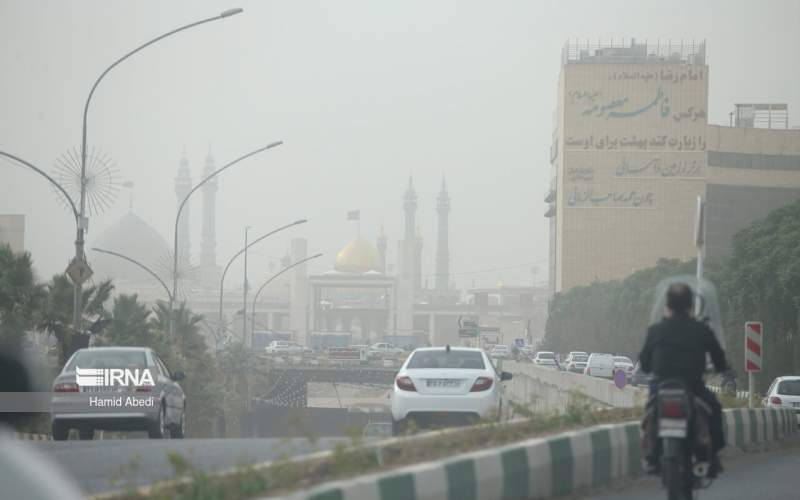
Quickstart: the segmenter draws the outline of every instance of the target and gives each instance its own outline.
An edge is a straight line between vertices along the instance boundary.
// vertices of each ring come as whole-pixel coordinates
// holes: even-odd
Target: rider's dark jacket
[[[724,352],[711,329],[705,324],[685,314],[677,314],[649,327],[644,346],[639,357],[641,370],[646,373],[653,373],[657,379],[678,378],[690,382],[701,382],[706,363],[706,353],[710,354],[715,369],[720,372],[728,368]]]

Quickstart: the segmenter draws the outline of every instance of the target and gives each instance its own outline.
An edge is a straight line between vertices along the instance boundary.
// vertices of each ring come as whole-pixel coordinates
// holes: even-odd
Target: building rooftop
[[[634,38],[622,39],[598,40],[568,40],[562,50],[562,64],[672,64],[705,65],[705,42],[662,40],[638,42]]]

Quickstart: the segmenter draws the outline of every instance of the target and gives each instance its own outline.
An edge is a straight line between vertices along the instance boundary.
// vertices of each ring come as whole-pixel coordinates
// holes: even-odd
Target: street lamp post
[[[49,182],[62,194],[63,194],[72,211],[77,225],[79,218],[79,212],[72,197],[68,193],[61,184],[60,184],[44,171],[29,162],[10,153],[0,151],[0,156],[2,156],[19,163],[31,169],[43,177]]]
[[[285,267],[273,275],[262,284],[255,295],[253,301],[252,306],[251,329],[250,349],[252,349],[254,340],[256,309],[256,304],[259,297],[264,288],[271,282],[285,272],[299,265],[322,256],[322,253],[318,253],[314,255],[300,260]]]
[[[238,158],[218,169],[203,179],[189,191],[180,204],[176,215],[174,227],[173,268],[173,278],[172,299],[170,302],[170,335],[174,335],[175,331],[174,303],[177,299],[178,287],[178,255],[179,251],[178,244],[178,225],[183,208],[191,195],[207,182],[229,168],[245,159],[284,143],[281,141],[276,141],[246,154]]]
[[[164,289],[170,302],[172,302],[172,293],[167,285],[157,274],[148,267],[140,262],[130,257],[113,251],[93,247],[91,250],[102,253],[118,257],[134,264],[142,269],[152,276]]]
[[[242,338],[244,339],[246,335],[247,304],[248,282],[247,268],[248,244],[248,232],[251,226],[245,226],[244,264],[244,280],[243,291],[242,328]]]
[[[246,252],[246,250],[270,236],[288,228],[305,223],[307,219],[301,219],[277,228],[263,235],[248,244],[230,258],[223,270],[220,281],[219,298],[219,328],[222,329],[223,302],[224,286],[225,275],[236,258]]]
[[[221,12],[219,15],[188,24],[161,35],[137,47],[115,61],[103,71],[94,83],[87,98],[84,109],[82,127],[81,162],[80,193],[79,208],[77,212],[77,234],[75,242],[75,262],[85,262],[84,247],[84,234],[88,226],[88,219],[85,212],[87,183],[86,174],[87,144],[87,122],[90,103],[97,87],[107,74],[118,65],[130,57],[147,47],[163,39],[180,32],[206,23],[226,18],[244,12],[240,7]],[[73,324],[76,334],[80,331],[82,283],[76,281],[74,289],[73,318]]]

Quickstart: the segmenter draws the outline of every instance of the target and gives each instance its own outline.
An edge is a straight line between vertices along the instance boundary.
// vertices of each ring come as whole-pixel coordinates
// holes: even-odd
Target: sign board
[[[93,272],[86,261],[82,259],[73,258],[66,270],[66,273],[70,278],[74,284],[82,284],[92,276]]]
[[[621,369],[616,369],[613,374],[613,379],[614,383],[617,388],[622,389],[626,386],[627,378],[625,371]]]
[[[745,369],[749,372],[759,372],[762,370],[763,352],[763,324],[760,322],[745,322]]]
[[[516,338],[515,341],[515,346],[519,348],[525,346],[525,339],[523,338]]]

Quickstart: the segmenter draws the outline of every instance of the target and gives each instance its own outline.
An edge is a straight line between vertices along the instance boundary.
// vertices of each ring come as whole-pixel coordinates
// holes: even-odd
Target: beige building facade
[[[546,216],[550,218],[550,288],[556,293],[597,280],[623,279],[635,271],[654,265],[662,257],[688,259],[696,256],[693,231],[697,196],[705,197],[710,184],[770,187],[800,186],[800,167],[795,168],[793,158],[784,163],[772,160],[774,156],[797,154],[799,132],[709,126],[707,121],[709,68],[705,63],[705,45],[651,45],[632,43],[620,48],[576,43],[565,46],[558,89],[558,103],[551,156],[552,175]],[[756,155],[774,168],[752,169],[753,158],[741,155]],[[730,161],[739,162],[738,169],[725,164]],[[728,201],[733,193],[719,192]]]

